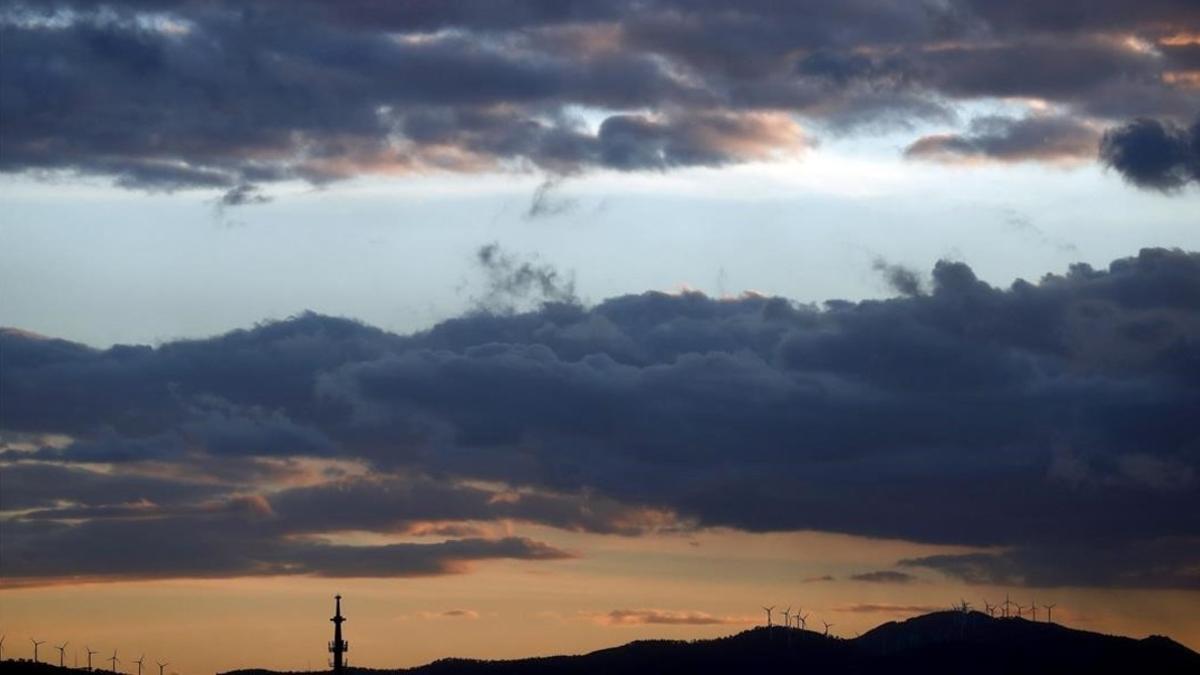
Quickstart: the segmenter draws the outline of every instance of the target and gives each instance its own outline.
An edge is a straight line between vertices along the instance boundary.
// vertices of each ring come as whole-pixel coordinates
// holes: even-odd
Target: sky
[[[36,636],[44,659],[118,649],[126,673],[139,653],[185,675],[248,667],[323,669],[334,593],[343,593],[351,665],[409,666],[448,656],[494,658],[588,651],[646,637],[694,638],[729,634],[766,621],[761,606],[803,608],[810,627],[849,637],[884,623],[967,601],[1051,604],[1060,623],[1138,637],[1159,633],[1200,648],[1200,217],[1200,6],[1184,1],[677,2],[673,0],[249,1],[0,2],[0,466],[0,627],[6,656],[29,657]]]

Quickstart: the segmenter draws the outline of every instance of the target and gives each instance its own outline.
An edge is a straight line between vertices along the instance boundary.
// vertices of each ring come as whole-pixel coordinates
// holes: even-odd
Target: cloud
[[[174,505],[206,500],[220,495],[225,489],[220,485],[137,474],[105,473],[68,466],[34,463],[0,464],[0,476],[3,476],[4,486],[0,493],[0,512],[9,512],[51,508],[63,502],[84,506],[102,506],[111,504],[115,494],[119,500],[131,502],[149,502],[162,505]]]
[[[847,134],[862,128],[910,128],[919,121],[951,122],[957,104],[1007,99],[1038,100],[1061,112],[1050,144],[1031,141],[1047,120],[1017,122],[998,132],[972,129],[941,140],[952,154],[1042,159],[1075,152],[1088,124],[1150,116],[1179,119],[1200,107],[1200,92],[1187,77],[1196,67],[1187,47],[1170,42],[1176,32],[1198,32],[1200,14],[1186,3],[1154,2],[1132,11],[1107,2],[1096,13],[1077,4],[1050,13],[1022,3],[1010,10],[970,0],[931,3],[867,0],[822,4],[741,3],[734,13],[721,3],[668,0],[605,0],[556,6],[525,0],[470,4],[341,2],[337,11],[317,0],[210,2],[7,2],[0,9],[1,171],[33,174],[106,176],[120,186],[147,190],[210,189],[238,202],[241,187],[294,179],[320,185],[361,175],[391,175],[422,171],[542,171],[559,176],[594,170],[655,171],[766,160],[803,151],[812,141],[799,122]]]
[[[1177,190],[1191,183],[1200,182],[1200,117],[1187,130],[1168,121],[1140,118],[1105,133],[1101,142],[1100,155],[1104,164],[1120,173],[1125,180],[1138,187],[1166,192]]]
[[[410,525],[403,531],[407,534],[418,536],[470,537],[484,536],[485,532],[483,528],[471,524],[438,522],[430,523],[417,522]]]
[[[831,575],[822,575],[820,576],[816,576],[804,578],[801,582],[806,584],[811,583],[830,582],[836,579]]]
[[[420,615],[424,618],[445,619],[459,619],[476,620],[480,618],[479,612],[469,609],[452,609],[439,612],[424,612]]]
[[[341,545],[283,536],[273,527],[272,515],[250,510],[225,509],[155,518],[97,518],[93,516],[79,524],[30,518],[0,519],[0,534],[4,542],[3,581],[0,585],[28,585],[74,580],[108,580],[275,575],[306,575],[330,577],[410,577],[463,573],[475,562],[498,559],[539,561],[562,560],[573,555],[540,542],[514,536],[500,539],[464,538],[426,544]]]
[[[618,609],[606,613],[593,615],[593,619],[599,624],[611,626],[649,625],[681,625],[694,626],[740,624],[752,623],[754,620],[743,617],[717,616],[702,612],[654,609]]]
[[[907,573],[888,570],[876,571],[851,575],[850,580],[884,584],[907,584],[917,580],[917,577]]]
[[[918,271],[901,265],[892,264],[881,258],[877,258],[872,264],[872,269],[880,273],[891,289],[902,295],[909,296],[917,296],[923,292],[923,282]]]
[[[967,132],[926,136],[919,139],[906,148],[905,157],[948,162],[977,159],[1011,162],[1016,161],[1074,161],[1095,158],[1100,134],[1088,124],[1070,117],[1044,115],[1021,118],[994,116],[979,117],[971,121]]]
[[[944,610],[944,607],[929,605],[874,604],[861,603],[859,604],[844,605],[833,608],[835,612],[906,615],[917,614],[925,614]]]
[[[246,183],[242,183],[231,188],[214,201],[215,214],[219,217],[223,217],[230,208],[269,203],[273,198],[262,193],[258,186]]]
[[[1196,547],[1200,540],[1193,536],[1155,538],[1138,542],[1137,547],[1129,547],[1115,541],[1084,546],[1074,542],[1017,547],[1006,552],[938,555],[898,561],[901,566],[935,570],[951,578],[972,584],[999,585],[1026,585],[1039,587],[1102,586],[1129,588],[1173,588],[1200,589],[1200,569],[1196,565]]]
[[[723,526],[751,532],[814,530],[981,548],[983,558],[935,558],[909,563],[973,579],[1012,579],[1022,583],[1194,587],[1197,501],[1192,413],[1200,404],[1200,374],[1191,348],[1200,338],[1200,254],[1147,248],[1098,270],[1086,265],[1001,288],[984,283],[964,262],[938,262],[922,294],[818,307],[775,297],[710,298],[697,293],[627,295],[598,303],[546,302],[526,311],[472,312],[411,335],[396,335],[349,320],[307,314],[211,338],[100,350],[14,331],[0,332],[5,359],[3,432],[60,439],[0,454],[5,510],[40,512],[6,521],[36,561],[60,551],[92,550],[71,540],[106,528],[181,527],[180,522],[247,522],[229,531],[248,540],[238,551],[255,551],[255,540],[325,537],[349,530],[408,536],[434,524],[474,528],[511,519],[573,531],[627,535]],[[493,249],[485,254],[502,288],[561,290],[561,276]],[[284,553],[270,547],[256,560],[331,572],[351,566],[324,549]],[[102,570],[66,555],[47,571],[115,574],[123,559]],[[207,574],[241,574],[248,564],[238,557],[205,565]],[[418,561],[394,560],[383,554],[364,569],[421,569]],[[343,466],[342,475],[328,475],[302,466]],[[268,510],[233,498],[261,494]],[[88,517],[69,531],[68,514]],[[134,560],[130,574],[148,573]]]
[[[546,179],[536,187],[530,205],[525,215],[530,219],[559,215],[574,209],[577,205],[577,201],[567,198],[558,197],[554,193],[562,185],[562,180],[559,176]]]
[[[513,312],[519,302],[530,298],[544,302],[575,304],[579,302],[575,294],[574,276],[564,275],[551,265],[522,260],[516,255],[506,252],[496,242],[481,247],[476,251],[475,258],[479,268],[484,272],[487,282],[486,294],[475,302],[481,310],[496,312]]]

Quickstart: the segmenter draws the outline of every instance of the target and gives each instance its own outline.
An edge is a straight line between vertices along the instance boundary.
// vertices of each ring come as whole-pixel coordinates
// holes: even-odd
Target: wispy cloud
[[[619,609],[603,613],[591,613],[584,615],[601,625],[618,626],[647,625],[651,624],[666,625],[690,625],[695,626],[737,624],[752,624],[755,620],[749,617],[712,615],[706,612],[656,609]]]
[[[914,581],[918,578],[907,573],[897,571],[883,570],[850,575],[850,580],[874,583],[891,584],[907,584]]]
[[[898,615],[923,614],[945,610],[945,607],[930,605],[878,604],[863,603],[865,604],[858,604],[840,605],[831,609],[835,612],[893,614]]]
[[[440,611],[425,611],[417,613],[418,618],[429,620],[434,619],[453,619],[476,620],[480,618],[480,614],[477,610],[459,608]]]

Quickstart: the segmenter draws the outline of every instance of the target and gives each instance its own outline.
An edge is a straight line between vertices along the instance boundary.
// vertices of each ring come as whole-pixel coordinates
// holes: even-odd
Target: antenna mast
[[[340,594],[334,597],[336,602],[335,617],[329,619],[335,624],[333,641],[329,643],[329,652],[333,654],[333,671],[336,675],[340,675],[344,672],[345,660],[344,654],[348,651],[348,644],[342,637],[342,629],[341,625],[346,619],[340,614],[340,603],[341,597]]]

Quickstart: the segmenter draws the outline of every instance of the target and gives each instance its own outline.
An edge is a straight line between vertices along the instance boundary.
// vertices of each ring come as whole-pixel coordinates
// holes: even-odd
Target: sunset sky
[[[35,636],[43,661],[118,649],[126,673],[139,653],[183,675],[245,667],[324,669],[335,592],[343,594],[351,666],[409,666],[448,656],[494,658],[582,652],[647,637],[694,638],[731,634],[764,621],[763,605],[804,609],[810,627],[850,637],[881,623],[968,602],[1055,603],[1054,620],[1094,631],[1167,635],[1200,650],[1200,132],[1200,4],[1183,0],[855,0],[820,2],[638,0],[0,1],[0,464],[0,628],[6,657],[30,657]]]

